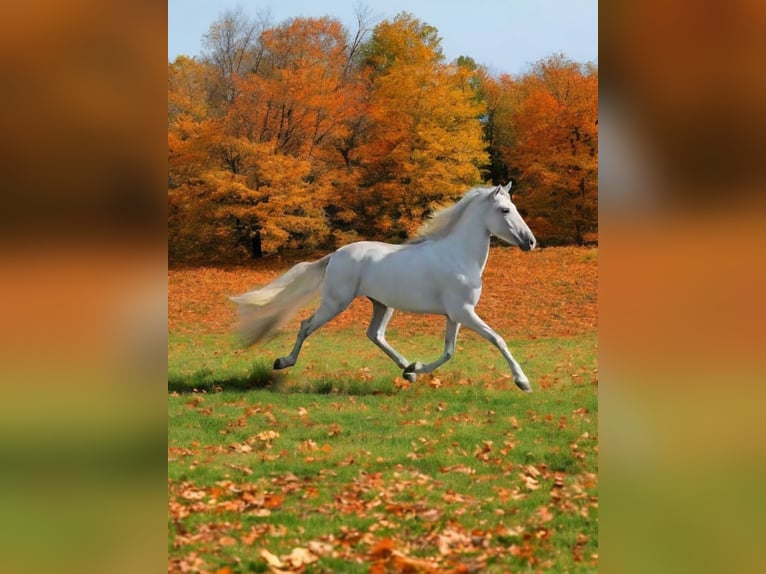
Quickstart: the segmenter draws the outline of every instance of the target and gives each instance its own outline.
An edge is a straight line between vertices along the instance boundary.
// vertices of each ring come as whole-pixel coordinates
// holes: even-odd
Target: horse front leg
[[[409,364],[402,375],[407,379],[409,374],[413,376],[411,383],[415,380],[415,375],[423,373],[430,373],[443,364],[451,359],[454,354],[457,337],[460,327],[460,323],[452,320],[450,317],[446,317],[445,341],[444,352],[438,359],[431,363],[424,365],[419,362]]]
[[[467,327],[473,330],[489,341],[500,350],[509,365],[511,369],[515,384],[522,390],[526,392],[533,392],[528,379],[522,370],[518,362],[514,359],[502,337],[493,330],[477,315],[473,306],[466,306],[454,314],[454,318],[456,318]]]

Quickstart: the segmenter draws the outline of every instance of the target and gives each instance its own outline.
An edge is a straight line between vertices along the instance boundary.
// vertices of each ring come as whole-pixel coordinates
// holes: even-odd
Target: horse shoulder
[[[473,261],[457,258],[451,253],[447,252],[441,253],[438,259],[438,265],[440,269],[451,278],[461,285],[472,288],[482,288],[482,269]]]

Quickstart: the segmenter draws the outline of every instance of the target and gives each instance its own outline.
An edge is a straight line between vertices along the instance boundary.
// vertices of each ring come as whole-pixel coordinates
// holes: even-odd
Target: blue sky
[[[191,56],[200,55],[202,36],[224,10],[240,6],[246,14],[254,17],[257,13],[269,13],[274,24],[296,16],[314,17],[327,15],[339,19],[351,33],[356,29],[355,6],[366,5],[378,21],[392,17],[404,10],[437,29],[442,40],[442,49],[448,61],[465,54],[489,68],[492,73],[522,74],[536,61],[558,52],[577,62],[598,62],[598,0],[267,0],[259,1],[227,0],[168,0],[168,56],[170,60],[181,54]]]

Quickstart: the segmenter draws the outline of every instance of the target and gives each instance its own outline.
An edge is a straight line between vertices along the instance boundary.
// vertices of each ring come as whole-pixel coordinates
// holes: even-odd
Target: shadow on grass
[[[320,377],[314,380],[297,382],[288,389],[296,392],[325,395],[335,394],[352,396],[389,395],[395,395],[398,391],[390,379],[385,377],[370,379],[361,379],[340,374]]]
[[[257,363],[246,373],[218,372],[205,368],[192,373],[168,373],[168,392],[182,393],[267,390],[274,392],[327,395],[331,394],[360,396],[369,395],[392,395],[398,392],[389,378],[361,379],[342,374],[320,376],[316,378],[291,377],[284,373],[275,372],[269,364]]]
[[[168,373],[168,392],[184,393],[201,392],[210,392],[228,390],[244,391],[280,387],[284,376],[273,371],[269,365],[257,363],[246,373],[217,372],[204,368],[190,374]]]

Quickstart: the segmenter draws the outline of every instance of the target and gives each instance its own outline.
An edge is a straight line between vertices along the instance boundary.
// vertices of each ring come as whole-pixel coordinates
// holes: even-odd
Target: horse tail
[[[263,287],[237,296],[229,297],[238,307],[238,315],[237,332],[243,344],[247,347],[269,339],[318,293],[323,282],[331,254],[313,262],[302,262],[293,266],[289,271]]]

